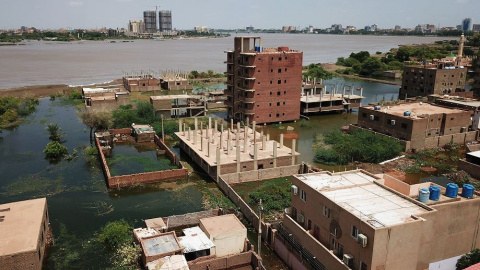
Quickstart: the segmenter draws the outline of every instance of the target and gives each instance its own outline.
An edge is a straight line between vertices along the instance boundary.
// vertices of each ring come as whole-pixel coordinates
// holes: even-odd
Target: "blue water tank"
[[[377,106],[379,105],[375,106],[374,105],[374,110],[380,110],[381,108],[381,106]]]
[[[470,184],[464,184],[463,187],[462,191],[461,196],[465,198],[473,198],[474,190],[474,186]]]
[[[458,185],[454,183],[448,183],[446,189],[445,197],[446,196],[452,198],[456,198],[458,194]]]
[[[432,185],[429,187],[430,195],[429,199],[434,201],[438,201],[440,197],[441,192],[441,188],[437,186]]]
[[[404,116],[410,116],[411,115],[411,111],[405,111],[404,114]]]
[[[418,200],[423,203],[428,203],[429,198],[430,194],[429,190],[425,188],[421,188],[420,190],[419,188],[419,195]]]

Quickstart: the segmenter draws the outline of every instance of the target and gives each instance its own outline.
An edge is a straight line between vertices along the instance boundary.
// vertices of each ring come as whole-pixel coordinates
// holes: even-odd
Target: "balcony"
[[[239,65],[240,67],[247,68],[256,68],[256,66],[255,65],[251,65],[245,64],[247,65]]]
[[[255,102],[255,98],[253,97],[244,97],[243,100],[244,103],[253,103]]]
[[[249,109],[251,108],[245,108],[244,110],[244,114],[249,115],[254,115],[254,109],[253,108]]]

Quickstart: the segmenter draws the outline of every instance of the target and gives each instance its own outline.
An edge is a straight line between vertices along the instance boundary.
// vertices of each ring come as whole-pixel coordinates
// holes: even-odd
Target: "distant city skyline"
[[[327,28],[334,24],[350,25],[360,28],[375,24],[380,28],[394,28],[396,24],[404,28],[412,28],[420,24],[433,24],[438,27],[447,27],[461,25],[464,18],[471,18],[474,24],[480,23],[480,1],[474,0],[424,0],[420,1],[406,0],[401,2],[374,0],[357,1],[351,0],[330,1],[320,0],[308,0],[296,2],[282,0],[274,1],[258,1],[246,0],[242,1],[208,0],[204,1],[188,0],[101,0],[50,0],[46,1],[32,0],[0,0],[0,29],[11,29],[23,26],[29,26],[41,29],[76,28],[126,28],[129,20],[143,19],[143,11],[154,10],[158,5],[158,10],[171,10],[175,15],[172,28],[181,29],[192,29],[196,26],[203,25],[210,28],[233,29],[239,29],[249,26],[262,29],[278,29],[285,25],[303,28],[311,25],[315,28]]]

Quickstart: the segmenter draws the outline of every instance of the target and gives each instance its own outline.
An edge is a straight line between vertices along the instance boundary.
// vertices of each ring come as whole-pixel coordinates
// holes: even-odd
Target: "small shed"
[[[206,256],[210,255],[210,251],[216,246],[197,225],[196,227],[188,228],[184,229],[183,232],[184,236],[178,238],[181,244],[184,248],[184,254],[187,260],[190,261],[200,257]]]
[[[200,227],[210,239],[214,243],[215,247],[211,249],[211,254],[219,257],[234,254],[238,254],[244,251],[245,246],[245,242],[247,238],[247,229],[234,214],[226,215],[213,217],[200,219]]]
[[[152,126],[148,125],[142,125],[133,123],[132,126],[132,132],[137,142],[150,142],[154,141],[155,132]]]
[[[166,256],[177,255],[183,255],[183,249],[180,244],[176,236],[175,232],[169,232],[140,239],[140,243],[142,248],[142,255],[143,263],[146,264],[152,261],[162,258]]]

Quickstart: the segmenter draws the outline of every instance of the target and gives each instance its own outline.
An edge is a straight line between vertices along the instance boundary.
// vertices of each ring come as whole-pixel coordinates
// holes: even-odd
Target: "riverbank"
[[[336,70],[343,69],[347,68],[346,67],[337,65],[334,63],[324,63],[320,65],[327,71],[335,73],[335,76],[353,79],[379,83],[392,85],[396,85],[400,86],[402,82],[398,81],[394,81],[379,79],[362,77],[357,75],[351,75],[336,73]]]

